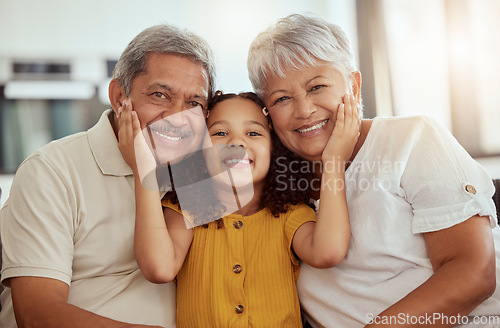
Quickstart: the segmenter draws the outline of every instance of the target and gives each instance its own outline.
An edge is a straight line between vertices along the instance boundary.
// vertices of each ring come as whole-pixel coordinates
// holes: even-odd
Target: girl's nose
[[[229,141],[228,145],[230,146],[228,147],[239,147],[244,148],[246,147],[246,143],[245,143],[243,138],[239,136],[233,136]]]

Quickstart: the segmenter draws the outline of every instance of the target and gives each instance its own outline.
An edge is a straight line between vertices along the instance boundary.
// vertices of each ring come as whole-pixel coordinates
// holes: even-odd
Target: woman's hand
[[[324,164],[327,161],[339,161],[339,163],[344,163],[348,161],[352,154],[360,133],[360,126],[361,122],[359,109],[354,97],[346,94],[343,98],[343,103],[339,105],[336,122],[330,138],[322,154],[322,160]]]
[[[122,106],[118,111],[118,146],[126,163],[131,167],[135,175],[143,181],[144,177],[156,169],[156,162],[152,153],[151,149],[145,139],[140,127],[140,122],[138,118],[137,113],[133,110],[133,106],[131,100],[124,100]]]

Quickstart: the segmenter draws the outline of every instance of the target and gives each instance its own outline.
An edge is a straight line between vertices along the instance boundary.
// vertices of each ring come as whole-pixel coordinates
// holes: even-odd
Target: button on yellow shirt
[[[177,315],[178,327],[301,327],[300,307],[296,287],[299,270],[299,263],[291,248],[292,239],[295,232],[303,223],[316,220],[315,212],[309,207],[303,204],[289,206],[290,210],[276,218],[266,208],[250,216],[232,214],[223,218],[224,227],[218,230],[216,222],[212,222],[206,227],[201,226],[194,228],[194,236],[190,250],[177,277]]]

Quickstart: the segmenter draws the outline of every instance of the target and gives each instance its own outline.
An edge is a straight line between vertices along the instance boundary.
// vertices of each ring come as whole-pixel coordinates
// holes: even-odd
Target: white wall
[[[254,36],[280,17],[296,12],[302,13],[311,12],[343,27],[353,41],[353,47],[357,49],[355,21],[355,0],[267,0],[241,1],[219,0],[206,1],[202,0],[148,0],[144,1],[128,0],[47,0],[43,1],[31,0],[0,0],[0,84],[9,78],[8,63],[11,59],[70,59],[80,68],[75,74],[75,78],[96,81],[105,79],[104,63],[105,59],[117,59],[122,51],[131,39],[144,28],[161,23],[168,23],[189,29],[203,37],[208,41],[215,51],[218,65],[218,87],[227,92],[231,91],[235,92],[251,90],[246,71],[246,57],[249,45]]]

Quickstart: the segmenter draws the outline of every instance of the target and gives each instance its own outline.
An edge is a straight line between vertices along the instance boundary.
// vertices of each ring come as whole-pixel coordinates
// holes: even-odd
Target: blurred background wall
[[[228,93],[251,90],[246,71],[246,56],[251,41],[257,34],[279,18],[292,13],[311,13],[341,26],[350,38],[358,65],[363,75],[362,91],[366,117],[423,114],[433,116],[447,127],[465,148],[485,166],[492,177],[500,178],[500,39],[500,0],[255,0],[251,1],[223,0],[144,0],[44,0],[0,0],[0,187],[4,190],[2,204],[6,198],[13,174],[20,163],[37,148],[55,139],[87,129],[95,123],[104,109],[108,107],[107,88],[114,64],[130,40],[144,28],[161,23],[167,23],[191,30],[207,40],[217,56],[217,87]]]

